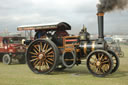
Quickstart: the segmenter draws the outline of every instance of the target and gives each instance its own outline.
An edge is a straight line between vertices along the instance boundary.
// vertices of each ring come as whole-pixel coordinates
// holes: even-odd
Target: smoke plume
[[[100,2],[100,4],[97,4],[98,10],[98,12],[108,12],[112,11],[116,9],[122,10],[128,7],[128,0],[99,0]]]

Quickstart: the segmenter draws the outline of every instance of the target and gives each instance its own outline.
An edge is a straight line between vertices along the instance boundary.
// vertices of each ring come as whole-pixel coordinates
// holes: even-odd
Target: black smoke
[[[122,10],[128,7],[128,0],[99,0],[100,2],[100,4],[97,4],[98,12],[109,12],[115,10],[115,9]]]

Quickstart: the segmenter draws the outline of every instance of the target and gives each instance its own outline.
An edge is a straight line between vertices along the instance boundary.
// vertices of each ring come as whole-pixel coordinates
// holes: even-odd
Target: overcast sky
[[[72,27],[71,33],[78,33],[84,24],[88,29],[89,32],[92,33],[97,33],[97,15],[96,17],[97,10],[96,5],[98,1],[99,0],[1,0],[0,3],[0,31],[5,31],[3,30],[8,29],[9,32],[16,32],[17,30],[16,31],[17,26],[26,25],[37,24],[41,24],[58,22],[64,21],[62,22],[68,22]],[[105,33],[124,33],[122,32],[128,33],[128,10],[126,9],[127,10],[120,11],[117,10],[110,13],[106,13],[105,16]]]

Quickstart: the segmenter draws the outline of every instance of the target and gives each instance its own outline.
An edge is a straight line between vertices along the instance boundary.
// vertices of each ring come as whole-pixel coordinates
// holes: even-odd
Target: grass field
[[[122,45],[122,48],[125,53],[125,57],[124,58],[120,58],[120,66],[118,70],[118,71],[113,74],[106,76],[108,77],[102,78],[98,78],[91,75],[88,71],[86,67],[86,65],[75,66],[74,68],[70,69],[66,69],[65,71],[61,72],[53,72],[49,75],[43,75],[35,74],[30,70],[26,64],[19,64],[9,65],[5,65],[2,63],[0,63],[0,85],[128,85],[128,52],[128,46]]]

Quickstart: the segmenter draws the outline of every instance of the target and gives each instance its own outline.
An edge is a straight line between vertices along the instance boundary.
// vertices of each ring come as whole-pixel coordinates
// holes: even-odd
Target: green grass
[[[100,78],[92,76],[88,71],[88,70],[85,65],[76,66],[71,69],[66,69],[65,71],[61,72],[53,72],[49,75],[46,75],[36,74],[31,71],[26,64],[23,64],[5,65],[2,63],[0,63],[0,85],[128,85],[128,52],[128,46],[122,45],[123,51],[125,52],[125,56],[124,58],[120,58],[120,66],[118,70],[118,71],[113,74],[111,74],[104,78]]]

